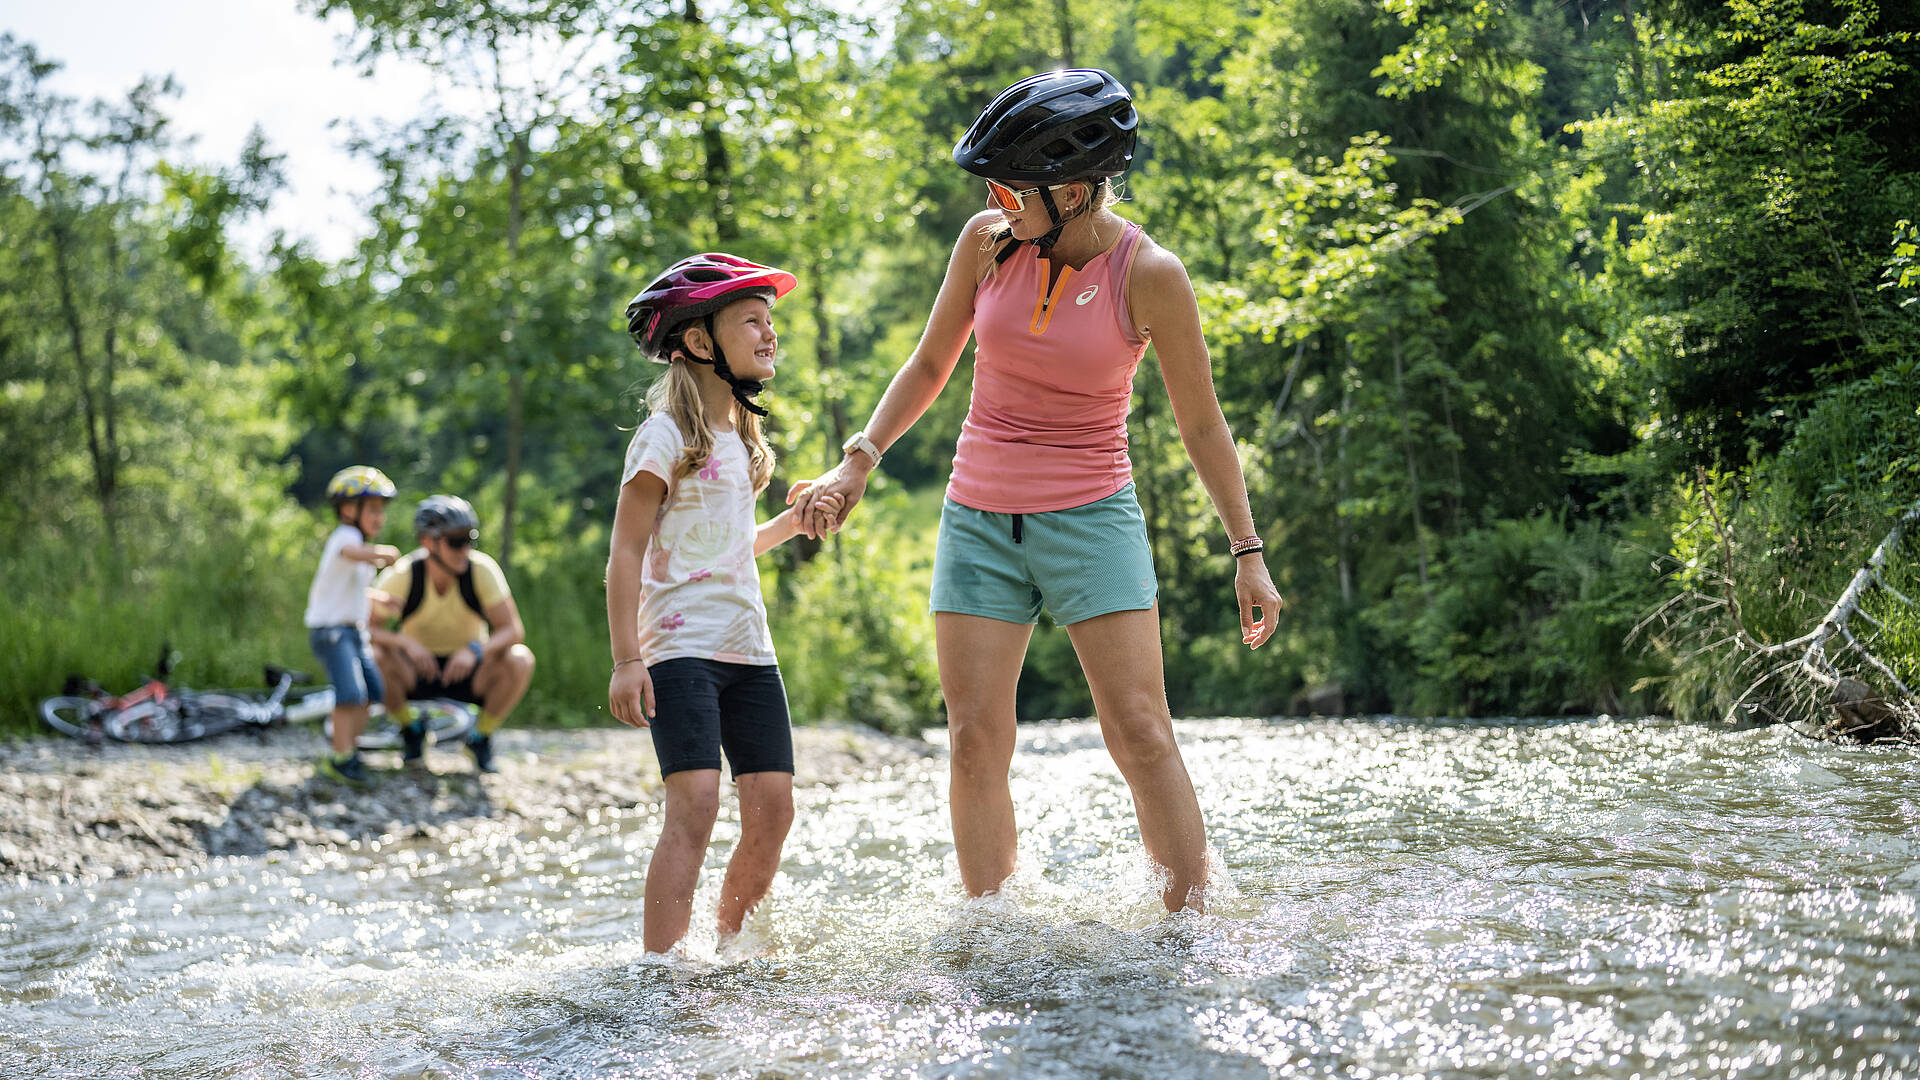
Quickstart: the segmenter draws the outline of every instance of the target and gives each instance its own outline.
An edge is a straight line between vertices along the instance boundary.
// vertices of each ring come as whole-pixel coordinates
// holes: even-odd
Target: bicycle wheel
[[[97,740],[101,733],[99,718],[102,708],[97,700],[89,697],[63,695],[47,698],[40,705],[41,714],[46,723],[58,731],[73,738]]]
[[[182,741],[195,736],[188,733],[180,715],[177,699],[170,699],[164,703],[142,702],[124,709],[101,713],[100,719],[103,729],[108,736],[118,741],[144,743],[166,743]]]
[[[333,708],[335,700],[334,690],[330,686],[315,689],[296,698],[290,698],[285,705],[285,717],[287,721],[295,723],[310,722],[328,716]]]
[[[168,741],[184,741],[220,734],[248,726],[263,727],[270,723],[277,712],[255,693],[239,691],[185,691],[176,696],[180,721],[177,737]]]
[[[417,715],[424,719],[436,742],[446,742],[462,738],[472,730],[477,721],[477,713],[472,705],[449,699],[426,699],[410,702]],[[397,749],[401,744],[399,728],[383,710],[376,707],[356,745],[363,750]],[[330,715],[324,727],[328,738],[332,738],[332,723]]]

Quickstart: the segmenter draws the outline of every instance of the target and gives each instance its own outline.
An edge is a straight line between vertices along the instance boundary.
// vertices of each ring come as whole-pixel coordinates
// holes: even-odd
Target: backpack
[[[429,555],[423,550],[411,556],[409,592],[401,610],[398,621],[402,623],[420,608],[424,600],[428,581],[426,566]],[[474,580],[472,563],[470,559],[468,565],[457,578],[460,594],[467,606],[491,627],[478,595]]]

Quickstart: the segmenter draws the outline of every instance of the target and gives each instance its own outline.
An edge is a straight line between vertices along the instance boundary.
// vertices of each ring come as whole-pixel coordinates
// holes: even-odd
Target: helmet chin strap
[[[1050,188],[1043,184],[1039,193],[1053,226],[1050,231],[1032,241],[1041,251],[1048,251],[1058,242],[1065,224],[1051,195]]]
[[[1068,219],[1063,219],[1048,187],[1042,184],[1038,195],[1048,214],[1053,227],[1046,234],[1026,241],[1014,240],[1006,244],[996,256],[996,264],[1004,264],[1023,243],[1031,243],[1044,253],[1050,251],[1057,243],[1060,238]]]
[[[731,387],[734,399],[749,412],[762,417],[769,416],[768,411],[750,399],[764,389],[764,382],[740,378],[730,369],[718,341],[713,322],[713,318],[710,314],[705,317],[704,322],[715,356],[710,360],[699,357],[688,350],[683,352],[693,361],[708,364],[714,368],[716,374]]]

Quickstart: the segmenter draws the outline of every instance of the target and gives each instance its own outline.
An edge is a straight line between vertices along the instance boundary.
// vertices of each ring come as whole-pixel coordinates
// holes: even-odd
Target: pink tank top
[[[959,504],[993,513],[1035,513],[1087,505],[1116,493],[1131,480],[1126,428],[1135,371],[1148,343],[1134,332],[1125,285],[1142,234],[1139,225],[1127,223],[1118,242],[1078,271],[1065,266],[1049,291],[1047,264],[1036,247],[1025,245],[976,289],[974,331],[976,349],[971,404],[958,441],[947,495]]]

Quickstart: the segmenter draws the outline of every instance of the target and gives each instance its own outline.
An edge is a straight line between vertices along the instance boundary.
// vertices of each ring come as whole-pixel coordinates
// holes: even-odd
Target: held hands
[[[609,707],[614,717],[621,722],[637,728],[648,728],[655,711],[654,691],[645,661],[634,661],[618,665],[612,673],[609,686]]]
[[[372,551],[373,557],[371,561],[376,568],[384,568],[393,564],[402,556],[402,552],[396,547],[392,545],[381,544],[374,545]]]
[[[1255,650],[1271,638],[1276,629],[1280,610],[1284,606],[1261,555],[1250,554],[1235,559],[1237,563],[1235,589],[1239,605],[1244,644]]]
[[[869,470],[844,462],[815,480],[798,484],[788,492],[787,502],[794,507],[794,521],[799,531],[811,539],[818,539],[827,532],[837,532],[864,495]]]
[[[811,511],[810,515],[800,506],[796,506],[789,512],[796,533],[804,534],[816,540],[823,532],[838,530],[840,522],[844,519],[845,498],[838,493],[815,494],[811,500]],[[803,482],[789,493],[789,501],[805,498],[816,481]]]

